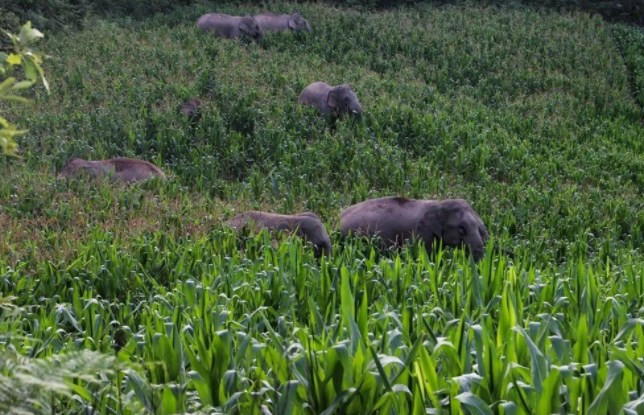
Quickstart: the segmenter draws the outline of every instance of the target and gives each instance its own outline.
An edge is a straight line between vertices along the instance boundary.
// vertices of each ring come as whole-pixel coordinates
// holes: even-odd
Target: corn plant
[[[89,28],[49,35],[45,45],[58,58],[49,62],[48,76],[61,90],[38,98],[39,111],[15,118],[30,128],[21,143],[22,163],[0,158],[0,257],[0,354],[11,363],[1,368],[0,403],[20,392],[27,412],[48,413],[419,414],[641,414],[644,410],[644,247],[642,113],[628,68],[637,67],[637,28],[611,25],[587,14],[546,12],[513,7],[419,5],[384,11],[333,8],[324,4],[297,4],[314,29],[310,34],[268,34],[262,43],[218,39],[198,31],[193,22],[206,12],[257,13],[260,6],[204,2],[136,22],[125,18],[89,17]],[[342,208],[368,198],[391,194],[419,198],[465,197],[478,211],[492,234],[483,259],[475,264],[464,249],[411,244],[388,250],[369,240],[339,235],[337,219]],[[317,259],[309,243],[289,234],[234,233],[221,226],[223,220],[249,208],[288,213],[310,210],[320,214],[333,240],[333,254]],[[55,181],[55,172],[73,155],[92,159],[127,156],[149,159],[164,168],[171,180],[126,187],[85,180]],[[365,109],[362,119],[327,119],[296,102],[301,89],[315,80],[352,83]],[[203,101],[202,118],[192,125],[177,112],[178,104],[195,95]],[[293,3],[271,2],[275,12],[292,12]],[[40,364],[48,370],[14,369]]]

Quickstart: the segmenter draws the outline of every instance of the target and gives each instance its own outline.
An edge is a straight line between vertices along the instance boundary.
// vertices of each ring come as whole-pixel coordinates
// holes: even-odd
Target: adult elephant
[[[330,238],[324,226],[319,218],[315,213],[307,212],[289,215],[258,211],[246,211],[234,217],[226,222],[226,225],[234,229],[238,229],[247,226],[253,229],[268,229],[272,230],[294,232],[299,236],[309,241],[314,247],[315,256],[318,257],[324,254],[328,256],[331,252],[332,248]]]
[[[286,14],[278,14],[267,12],[253,16],[258,22],[261,28],[265,32],[278,32],[291,30],[295,32],[306,31],[312,31],[311,27],[308,21],[299,13],[295,13],[290,15]]]
[[[204,31],[213,33],[218,36],[228,38],[239,38],[242,34],[257,40],[262,40],[264,33],[259,24],[255,18],[251,16],[233,16],[217,13],[210,13],[200,17],[197,22],[197,26]]]
[[[145,160],[126,158],[117,158],[105,160],[86,160],[78,158],[70,158],[56,178],[63,179],[83,174],[87,174],[93,177],[97,177],[110,176],[115,180],[127,183],[132,183],[157,177],[165,181],[166,177],[160,168],[153,164]]]
[[[301,93],[298,100],[302,104],[317,107],[322,115],[332,114],[337,115],[347,114],[358,115],[362,114],[362,107],[355,92],[350,84],[344,84],[333,86],[323,82],[314,82],[306,87]]]
[[[467,245],[475,260],[480,260],[485,252],[485,244],[488,238],[488,231],[480,218],[473,208],[463,199],[433,200],[419,200],[396,197],[385,197],[365,201],[352,206],[343,211],[341,217],[341,232],[345,235],[352,233],[370,237],[378,236],[388,245],[401,245],[405,240],[414,236],[423,240],[429,253],[437,241],[442,241],[444,245],[449,246]]]

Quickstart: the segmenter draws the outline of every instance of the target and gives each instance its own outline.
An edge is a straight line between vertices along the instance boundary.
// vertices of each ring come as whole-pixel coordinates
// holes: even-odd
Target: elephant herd
[[[347,208],[341,212],[340,231],[343,236],[354,235],[380,239],[384,246],[401,246],[404,242],[413,238],[422,239],[429,253],[439,243],[448,246],[466,246],[477,261],[484,256],[488,232],[481,219],[471,206],[464,199],[432,200],[419,200],[396,197],[383,197],[364,201]],[[316,256],[329,255],[332,249],[330,237],[316,213],[309,212],[287,215],[256,211],[246,211],[227,221],[226,225],[234,229],[238,229],[247,226],[255,230],[261,229],[280,230],[294,232],[313,245]]]
[[[419,200],[396,197],[384,197],[364,201],[346,208],[341,214],[340,230],[343,235],[352,234],[371,238],[378,237],[386,246],[401,246],[407,239],[416,238],[422,239],[429,253],[438,242],[448,247],[462,245],[467,246],[476,261],[484,255],[488,232],[480,217],[466,201],[461,199],[435,200]],[[230,228],[237,229],[247,227],[255,231],[262,229],[291,232],[295,233],[312,244],[317,257],[330,254],[332,250],[330,238],[322,222],[315,213],[307,212],[290,215],[257,211],[245,211],[224,223]],[[58,179],[65,179],[84,174],[94,177],[109,177],[122,183],[132,183],[154,178],[166,180],[164,173],[156,166],[148,161],[126,158],[90,161],[72,157],[66,164],[58,175]]]
[[[257,40],[261,40],[266,32],[295,31],[312,31],[311,27],[308,21],[298,13],[290,14],[277,14],[267,12],[252,16],[234,16],[218,13],[212,13],[201,16],[197,21],[197,26],[202,30],[220,37],[229,38],[236,38],[244,36]],[[315,107],[324,115],[334,115],[338,116],[346,114],[361,115],[362,108],[357,96],[351,85],[347,83],[335,86],[322,82],[314,82],[304,88],[299,97],[299,103]]]
[[[289,15],[266,12],[253,16],[234,16],[218,13],[212,13],[201,16],[197,22],[197,26],[204,31],[213,33],[219,36],[227,38],[237,38],[243,35],[257,40],[261,40],[266,32],[293,31],[312,31],[309,22],[298,13]]]
[[[438,243],[448,246],[466,246],[476,261],[484,255],[488,232],[480,217],[466,201],[461,199],[435,200],[420,200],[397,197],[382,197],[361,202],[347,208],[341,212],[340,230],[342,235],[352,234],[371,238],[376,237],[386,246],[400,246],[406,241],[413,238],[422,239],[429,253]],[[292,232],[311,243],[317,257],[330,254],[332,250],[331,240],[322,222],[315,213],[305,212],[291,215],[247,210],[224,223],[232,229],[248,228],[255,230],[265,229]],[[253,16],[231,16],[212,12],[201,17],[197,20],[197,26],[204,31],[225,38],[237,38],[243,35],[258,40],[268,31],[311,31],[310,23],[298,13],[287,15],[264,13]],[[158,167],[147,161],[128,158],[90,161],[72,157],[57,176],[61,179],[83,174],[94,177],[108,176],[123,183],[132,183],[153,178],[165,180],[166,176]],[[313,82],[301,92],[298,100],[301,104],[316,107],[322,115],[336,115],[350,114],[358,116],[362,113],[362,108],[355,92],[349,84],[334,86],[321,82]],[[201,102],[197,97],[181,104],[179,111],[192,120],[199,119]]]

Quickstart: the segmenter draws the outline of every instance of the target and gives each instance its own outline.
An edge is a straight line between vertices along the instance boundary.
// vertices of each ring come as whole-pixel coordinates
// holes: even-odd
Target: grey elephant
[[[298,100],[299,103],[316,107],[322,115],[332,114],[335,115],[350,114],[359,116],[362,112],[362,107],[355,92],[350,84],[342,84],[335,87],[323,82],[314,82],[306,87],[301,93]]]
[[[246,211],[228,220],[225,224],[234,229],[238,229],[248,225],[252,230],[265,229],[294,232],[299,236],[313,244],[316,258],[324,254],[328,256],[331,252],[332,248],[329,236],[324,226],[319,218],[315,213],[309,212],[305,212],[292,215],[288,215],[258,211]]]
[[[429,253],[440,239],[445,246],[458,246],[462,244],[467,246],[476,261],[480,260],[485,252],[485,244],[488,238],[488,231],[480,218],[473,208],[463,199],[451,199],[439,201],[433,200],[419,200],[396,197],[386,197],[368,200],[354,205],[341,212],[341,231],[344,236],[350,233],[369,237],[378,236],[387,244],[400,246],[405,240],[414,236],[423,240]]]
[[[118,181],[126,183],[132,183],[157,177],[164,180],[166,177],[162,171],[158,167],[151,163],[143,160],[127,158],[117,158],[105,160],[90,161],[78,158],[70,158],[57,177],[59,179],[69,178],[81,174],[88,174],[93,177],[98,177],[109,176]]]
[[[228,38],[237,38],[243,35],[250,37],[256,40],[261,40],[264,34],[256,19],[251,16],[232,16],[224,14],[215,13],[212,13],[201,16],[197,21],[197,26],[205,32],[211,32],[218,36]]]
[[[308,21],[298,13],[290,14],[292,15],[284,14],[277,14],[266,12],[253,16],[258,22],[261,28],[265,32],[278,32],[291,30],[295,32],[306,31],[312,31],[311,27]]]

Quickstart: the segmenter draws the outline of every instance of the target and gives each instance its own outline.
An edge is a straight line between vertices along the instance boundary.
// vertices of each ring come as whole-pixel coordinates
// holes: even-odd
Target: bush
[[[30,101],[20,95],[21,92],[32,87],[36,82],[41,82],[49,92],[49,88],[41,64],[45,56],[32,45],[43,37],[42,33],[32,27],[30,21],[21,28],[19,35],[7,33],[12,45],[6,49],[8,53],[0,50],[0,101],[19,103],[24,104]],[[14,138],[24,134],[26,130],[21,130],[10,124],[8,120],[0,115],[0,153],[15,155],[17,147]]]

